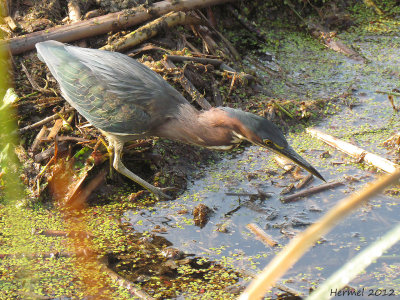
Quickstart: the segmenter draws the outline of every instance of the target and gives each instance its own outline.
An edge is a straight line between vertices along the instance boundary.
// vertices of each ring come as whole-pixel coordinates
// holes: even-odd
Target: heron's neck
[[[232,135],[232,130],[229,125],[223,122],[226,118],[226,113],[218,108],[213,108],[209,110],[200,112],[190,105],[182,105],[179,109],[179,113],[174,116],[170,121],[159,129],[157,134],[158,136],[186,143],[214,149],[228,150],[241,141]]]

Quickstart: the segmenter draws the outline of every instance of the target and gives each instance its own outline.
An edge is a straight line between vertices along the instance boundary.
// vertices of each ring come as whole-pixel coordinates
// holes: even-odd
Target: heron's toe
[[[171,192],[178,191],[179,189],[175,187],[170,187],[158,188],[158,187],[153,190],[151,190],[151,191],[158,200],[172,200],[176,198],[167,194],[165,193],[167,192]]]

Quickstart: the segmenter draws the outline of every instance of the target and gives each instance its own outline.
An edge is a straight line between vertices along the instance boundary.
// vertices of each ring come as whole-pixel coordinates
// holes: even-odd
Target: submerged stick
[[[303,197],[311,195],[325,190],[339,186],[344,184],[343,182],[339,181],[338,182],[334,182],[322,184],[318,186],[309,188],[309,189],[301,191],[291,195],[283,197],[280,200],[281,202],[286,203],[291,202],[301,197]]]
[[[273,285],[293,264],[297,262],[304,253],[323,235],[327,233],[342,219],[370,198],[381,192],[390,185],[398,183],[400,176],[400,170],[397,170],[394,174],[384,176],[348,197],[343,199],[332,209],[319,220],[294,239],[271,261],[257,277],[246,289],[239,298],[239,300],[257,299],[261,299],[264,295]]]
[[[253,223],[251,223],[246,226],[247,230],[248,229],[264,244],[273,247],[279,244],[278,243],[277,241],[276,241],[262,230],[259,226]]]
[[[359,159],[360,158],[366,162],[388,173],[393,173],[399,170],[399,165],[392,162],[382,157],[367,151],[363,149],[349,143],[336,138],[332,136],[315,129],[309,128],[305,130],[312,135],[322,140],[333,147],[349,155]]]
[[[132,294],[136,296],[137,298],[147,300],[155,300],[155,298],[149,295],[137,285],[136,284],[121,276],[117,273],[108,267],[108,261],[106,257],[102,257],[99,261],[100,267],[101,265],[101,270],[107,274],[115,283],[122,287],[126,289]]]

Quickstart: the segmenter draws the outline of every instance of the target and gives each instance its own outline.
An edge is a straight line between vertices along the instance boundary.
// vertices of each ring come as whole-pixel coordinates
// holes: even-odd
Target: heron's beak
[[[289,159],[312,174],[322,180],[326,182],[326,181],[318,171],[309,163],[303,158],[294,150],[289,146],[287,148],[283,148],[281,149],[273,144],[271,145],[260,145],[271,150],[278,154],[283,156]]]

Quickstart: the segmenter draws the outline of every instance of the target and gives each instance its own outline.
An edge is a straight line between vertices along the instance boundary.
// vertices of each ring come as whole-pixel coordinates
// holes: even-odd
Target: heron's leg
[[[171,197],[162,192],[162,190],[150,184],[135,174],[125,167],[121,160],[121,156],[123,147],[123,143],[122,142],[114,141],[114,159],[113,166],[118,172],[139,184],[146,189],[152,193],[159,199],[172,199]]]
[[[114,152],[113,149],[113,145],[111,142],[110,144],[106,143],[106,141],[100,136],[98,139],[94,148],[94,152],[98,150],[97,149],[100,144],[100,143],[104,145],[107,150],[107,151],[109,155],[109,163],[110,173],[110,177],[113,178],[113,162],[112,164]]]

